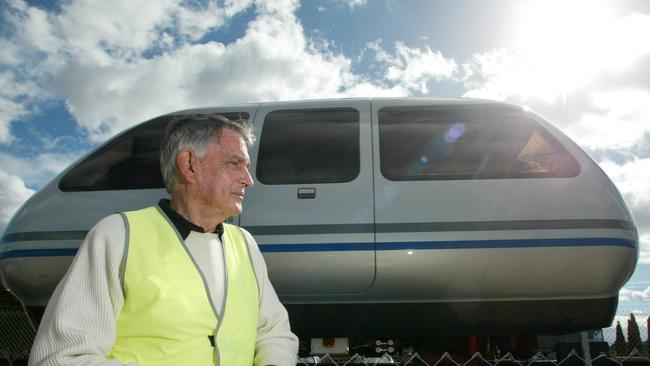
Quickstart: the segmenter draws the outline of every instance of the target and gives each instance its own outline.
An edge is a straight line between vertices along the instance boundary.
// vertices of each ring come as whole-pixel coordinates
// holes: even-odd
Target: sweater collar
[[[201,233],[207,232],[201,227],[189,221],[170,207],[170,199],[161,199],[158,203],[158,205],[169,219],[181,236],[184,241],[189,235],[193,231]],[[219,223],[212,232],[218,235],[220,239],[223,232],[223,223]]]

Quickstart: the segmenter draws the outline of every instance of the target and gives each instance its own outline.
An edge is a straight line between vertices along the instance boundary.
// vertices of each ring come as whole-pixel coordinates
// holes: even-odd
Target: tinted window
[[[149,121],[127,132],[82,161],[63,177],[59,186],[62,191],[85,191],[165,188],[159,162],[160,146],[167,124],[174,116],[164,116]],[[221,113],[228,118],[235,119],[248,119],[248,113]]]
[[[337,108],[335,109],[312,109],[273,111],[266,116],[260,142],[260,150],[256,174],[260,182],[267,184],[297,184],[351,182],[359,173],[359,112],[351,108]]]
[[[573,157],[554,139],[533,121],[527,113],[515,108],[490,106],[470,107],[428,107],[398,107],[382,108],[379,112],[379,121],[381,172],[387,179],[396,180],[500,179],[505,178],[570,177],[578,174],[579,166]]]

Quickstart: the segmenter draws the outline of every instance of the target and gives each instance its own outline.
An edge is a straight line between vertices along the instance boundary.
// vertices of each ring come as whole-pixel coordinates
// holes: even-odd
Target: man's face
[[[244,139],[237,133],[227,128],[222,130],[220,140],[207,146],[206,152],[197,165],[197,190],[198,198],[216,214],[223,215],[224,218],[241,214],[245,188],[253,186],[253,182],[248,170],[250,161]]]

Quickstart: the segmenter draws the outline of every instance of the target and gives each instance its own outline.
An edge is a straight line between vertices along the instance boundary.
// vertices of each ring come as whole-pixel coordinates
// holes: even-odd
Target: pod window
[[[391,180],[446,180],[536,178],[555,178],[576,176],[579,172],[579,164],[561,145],[525,112],[515,108],[497,106],[450,107],[383,107],[378,114],[380,142],[380,165],[383,176]]]
[[[167,125],[174,116],[164,116],[149,121],[128,131],[107,144],[80,162],[61,179],[59,186],[62,191],[92,191],[146,189],[163,189],[164,185],[159,160],[161,142]],[[221,113],[231,119],[248,119],[248,113]]]
[[[309,109],[273,111],[266,115],[261,135],[256,174],[259,181],[265,184],[304,184],[349,182],[355,179],[360,172],[359,151],[359,112],[352,108],[329,108],[327,109]]]

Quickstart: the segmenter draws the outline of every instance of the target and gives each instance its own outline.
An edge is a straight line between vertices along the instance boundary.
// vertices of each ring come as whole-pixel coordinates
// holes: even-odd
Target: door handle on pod
[[[316,196],[316,189],[314,188],[298,188],[297,193],[297,198],[300,199],[314,199]]]

